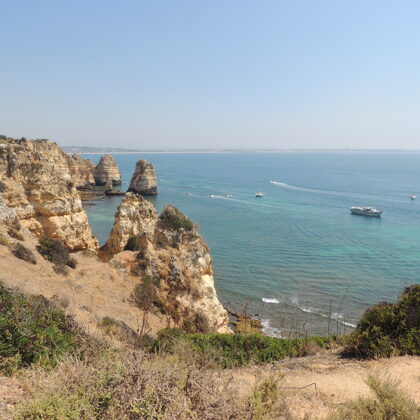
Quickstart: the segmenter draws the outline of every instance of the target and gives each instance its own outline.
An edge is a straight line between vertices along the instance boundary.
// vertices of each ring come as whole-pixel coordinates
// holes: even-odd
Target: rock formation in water
[[[94,170],[94,177],[96,185],[100,186],[104,186],[108,180],[112,180],[111,181],[113,185],[121,185],[121,173],[120,173],[116,162],[114,158],[110,155],[105,155],[101,157],[100,161]]]
[[[68,157],[57,144],[47,140],[38,140],[34,141],[6,139],[0,141],[0,169],[1,195],[6,205],[15,212],[22,225],[39,237],[45,236],[61,240],[70,250],[97,249],[97,240],[92,234],[87,217],[82,205],[79,193],[76,189],[71,171]]]
[[[76,154],[71,155],[73,156],[68,156],[68,161],[69,167],[75,187],[79,189],[89,189],[95,186],[95,180],[93,174],[95,167],[92,161],[88,159],[85,159]]]
[[[136,255],[128,270],[142,281],[146,278],[152,279],[157,291],[156,301],[160,303],[163,310],[175,325],[191,331],[206,331],[229,332],[227,313],[219,301],[215,291],[212,267],[212,261],[208,247],[201,237],[196,226],[185,216],[174,207],[168,205],[158,217],[155,209],[152,204],[140,196],[128,193],[120,204],[116,213],[114,226],[107,242],[98,252],[102,259],[116,265],[124,265],[121,251],[127,248],[136,251]]]
[[[128,191],[143,195],[157,195],[157,182],[153,165],[142,158],[141,160],[137,161],[134,173],[133,173]]]

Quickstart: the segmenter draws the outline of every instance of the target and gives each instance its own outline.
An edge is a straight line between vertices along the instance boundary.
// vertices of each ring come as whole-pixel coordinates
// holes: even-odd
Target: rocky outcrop
[[[133,173],[128,191],[143,195],[157,195],[157,182],[153,165],[142,158],[141,160],[137,161],[134,173]]]
[[[76,154],[71,155],[73,156],[68,156],[68,163],[71,175],[76,188],[81,189],[89,189],[95,186],[95,180],[93,174],[95,167],[92,161],[88,159],[85,159]]]
[[[16,212],[12,209],[9,208],[4,202],[0,194],[0,224],[3,224],[10,227],[17,227],[15,226],[20,224],[19,223]]]
[[[131,261],[126,269],[141,281],[147,278],[152,279],[156,289],[156,303],[174,325],[192,331],[230,332],[227,313],[217,298],[212,271],[212,261],[208,247],[191,221],[174,207],[168,205],[158,218],[155,208],[149,202],[140,196],[130,193],[121,202],[116,214],[114,226],[107,242],[99,251],[99,256],[107,262],[115,255],[110,262],[123,271],[124,261]],[[128,249],[136,249],[135,258],[122,258],[121,250]]]
[[[2,190],[1,195],[6,205],[15,212],[22,225],[39,237],[45,236],[61,240],[70,250],[97,249],[97,242],[91,231],[86,214],[82,206],[80,195],[76,189],[69,163],[69,158],[56,143],[46,140],[29,141],[7,139],[0,144],[0,180],[2,184]]]
[[[111,181],[113,185],[121,185],[121,173],[120,173],[116,162],[114,158],[110,155],[105,155],[101,157],[100,161],[94,170],[94,177],[96,185],[100,186],[104,186],[108,180],[112,180]]]
[[[157,213],[154,206],[144,198],[132,193],[128,193],[120,204],[115,215],[115,219],[113,228],[107,243],[100,249],[99,254],[102,259],[109,260],[114,255],[124,250],[131,236],[142,237],[147,241],[153,241],[153,237],[156,225],[157,217]]]

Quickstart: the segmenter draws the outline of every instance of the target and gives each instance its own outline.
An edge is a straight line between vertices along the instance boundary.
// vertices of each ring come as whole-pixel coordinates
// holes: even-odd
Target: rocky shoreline
[[[48,238],[60,241],[70,252],[92,252],[91,266],[96,268],[89,281],[101,285],[102,272],[113,271],[113,277],[129,284],[130,292],[122,292],[121,311],[130,314],[124,307],[132,307],[132,295],[138,285],[152,281],[154,290],[153,311],[146,329],[149,334],[154,334],[165,325],[177,326],[193,332],[230,332],[227,313],[217,298],[209,250],[193,223],[178,210],[171,206],[166,207],[159,216],[152,204],[143,198],[141,194],[157,194],[157,184],[153,166],[144,160],[137,162],[131,185],[137,192],[114,191],[113,187],[121,184],[121,175],[114,159],[105,155],[95,167],[91,161],[76,155],[69,156],[56,144],[47,140],[32,141],[26,140],[2,139],[0,143],[0,186],[1,208],[0,230],[7,234],[11,218],[18,222],[25,242],[35,249],[37,239]],[[98,242],[92,232],[82,203],[102,200],[107,196],[124,195],[116,214],[113,228],[106,244],[99,249]],[[18,280],[19,272],[25,273],[27,263],[21,261],[19,271],[10,276],[15,283],[31,291],[36,286],[37,291],[49,298],[51,288],[40,273]],[[112,299],[108,291],[101,287],[98,298],[103,302],[94,312],[102,318],[108,311],[108,304]],[[136,331],[143,311],[136,308],[137,315],[118,315],[120,320]],[[70,305],[72,312],[79,315],[79,321],[87,325],[82,309],[76,300]]]

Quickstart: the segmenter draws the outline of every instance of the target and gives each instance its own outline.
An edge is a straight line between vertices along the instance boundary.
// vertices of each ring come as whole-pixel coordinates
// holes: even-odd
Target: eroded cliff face
[[[212,269],[212,261],[208,247],[201,237],[197,229],[188,218],[172,206],[167,206],[158,217],[154,207],[146,200],[139,196],[129,193],[121,202],[116,214],[114,226],[108,241],[100,250],[100,257],[107,262],[111,258],[110,264],[118,268],[128,276],[135,277],[141,282],[147,277],[151,279],[156,288],[155,302],[172,325],[194,331],[230,332],[227,313],[217,298]],[[128,243],[130,249],[135,249],[134,253],[122,252]]]
[[[134,173],[133,173],[128,191],[137,193],[143,195],[157,195],[157,182],[153,165],[142,158],[141,160],[137,161]]]
[[[22,225],[39,237],[45,236],[61,240],[70,250],[97,249],[97,242],[91,231],[86,214],[83,208],[79,194],[76,189],[69,163],[69,158],[56,143],[46,140],[31,141],[6,139],[0,143],[0,179],[2,183],[2,189],[1,194],[5,204],[15,212]]]
[[[119,206],[115,215],[114,225],[112,231],[106,244],[99,249],[99,257],[106,261],[110,259],[116,254],[123,251],[127,244],[130,238],[135,236],[137,241],[143,239],[145,244],[149,241],[153,241],[154,234],[157,218],[157,213],[155,207],[148,201],[140,196],[133,193],[128,193]]]
[[[114,158],[110,155],[105,155],[101,157],[100,161],[94,170],[94,177],[96,185],[100,186],[104,186],[108,180],[112,180],[111,181],[113,185],[121,185],[121,174],[119,170],[116,162]]]
[[[93,174],[95,166],[91,160],[82,158],[82,157],[76,154],[71,155],[73,156],[67,156],[68,163],[71,175],[76,188],[81,189],[89,189],[95,186],[95,180]]]

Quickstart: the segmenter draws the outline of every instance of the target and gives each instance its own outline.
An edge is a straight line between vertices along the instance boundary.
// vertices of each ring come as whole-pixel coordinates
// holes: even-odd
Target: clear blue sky
[[[1,0],[0,71],[0,133],[16,137],[50,138],[62,145],[119,146],[134,148],[420,148],[420,1],[332,0],[285,1],[279,0],[147,0],[95,0]]]

